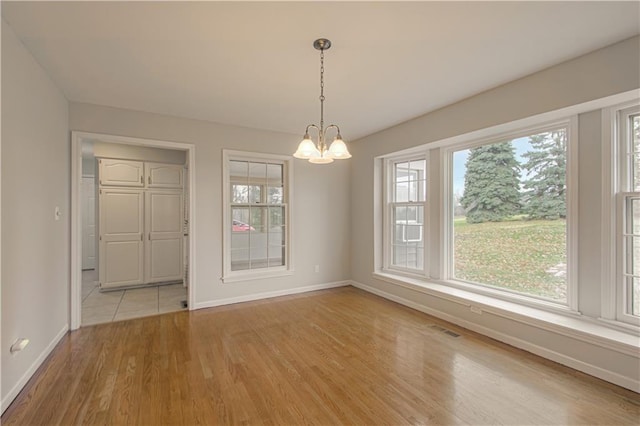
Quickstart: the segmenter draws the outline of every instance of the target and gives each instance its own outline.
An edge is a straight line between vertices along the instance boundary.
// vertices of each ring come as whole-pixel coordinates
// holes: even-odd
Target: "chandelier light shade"
[[[352,157],[347,147],[341,136],[339,127],[334,124],[324,127],[324,51],[331,47],[331,42],[327,39],[321,38],[314,41],[313,45],[315,49],[320,50],[320,125],[313,124],[309,124],[306,129],[302,140],[293,156],[300,159],[305,159],[314,164],[327,164],[339,159],[347,159]],[[335,129],[337,134],[329,147],[326,142],[327,131],[330,129]],[[317,144],[312,140],[309,134],[309,129],[315,129],[318,133],[318,140]]]

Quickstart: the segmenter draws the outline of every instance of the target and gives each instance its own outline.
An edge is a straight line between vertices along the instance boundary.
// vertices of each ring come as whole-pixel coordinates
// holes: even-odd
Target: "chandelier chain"
[[[321,89],[319,98],[321,103],[321,111],[320,126],[321,132],[324,127],[323,106],[325,98],[324,93],[324,49],[321,49],[320,60],[321,60],[320,75],[320,89]]]

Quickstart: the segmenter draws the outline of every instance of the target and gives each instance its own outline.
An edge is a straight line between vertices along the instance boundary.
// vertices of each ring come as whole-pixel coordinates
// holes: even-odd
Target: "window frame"
[[[220,280],[224,283],[229,283],[291,275],[294,271],[293,263],[292,234],[293,226],[292,213],[293,191],[293,160],[292,156],[230,150],[224,149],[222,159],[223,164],[222,171],[222,206],[223,212],[222,219],[223,241],[222,254],[223,264],[223,275]],[[231,185],[233,180],[230,176],[230,161],[276,164],[282,165],[283,202],[276,205],[283,207],[285,219],[284,226],[284,265],[254,269],[236,270],[231,270],[231,238],[233,233],[232,226],[233,217],[232,207],[238,203],[232,203],[231,192]],[[269,206],[269,203],[263,203],[268,195],[266,185],[261,185],[261,201],[260,206]]]
[[[442,149],[442,153],[445,179],[441,185],[444,203],[442,226],[445,241],[442,262],[442,281],[448,285],[471,292],[534,307],[544,307],[552,309],[577,313],[578,307],[577,263],[577,241],[578,213],[577,208],[578,180],[576,163],[578,141],[577,116],[574,115],[563,119],[532,124],[505,132],[497,132],[475,139],[449,144]],[[502,142],[554,130],[560,128],[565,128],[567,133],[566,164],[566,206],[567,210],[566,221],[567,299],[565,303],[551,300],[546,298],[489,285],[461,280],[454,277],[454,218],[452,213],[453,199],[453,154],[459,151]]]
[[[385,157],[383,169],[383,187],[385,188],[383,192],[383,229],[382,238],[383,248],[383,263],[382,270],[385,272],[411,277],[419,277],[424,278],[429,276],[429,199],[429,153],[425,150],[405,154]],[[391,223],[394,217],[393,208],[398,205],[409,206],[423,206],[423,216],[422,239],[424,241],[423,254],[423,269],[418,269],[410,268],[393,265],[393,232],[395,223]],[[424,201],[412,202],[401,202],[393,201],[395,189],[394,187],[395,165],[399,163],[408,162],[412,161],[425,161],[425,194]]]
[[[613,194],[615,210],[612,215],[614,224],[613,228],[614,235],[613,239],[615,246],[612,251],[614,268],[612,284],[610,287],[608,300],[603,297],[603,303],[609,303],[609,307],[603,305],[603,314],[609,313],[608,318],[632,326],[640,327],[640,317],[629,313],[630,304],[632,299],[628,294],[634,290],[628,285],[627,262],[630,255],[627,251],[627,210],[629,201],[640,198],[640,191],[634,191],[633,184],[633,176],[632,157],[634,153],[633,146],[632,130],[629,126],[629,121],[632,117],[640,115],[640,102],[635,102],[615,107],[610,115],[610,127],[613,131],[612,156],[613,165],[611,165],[613,185]]]

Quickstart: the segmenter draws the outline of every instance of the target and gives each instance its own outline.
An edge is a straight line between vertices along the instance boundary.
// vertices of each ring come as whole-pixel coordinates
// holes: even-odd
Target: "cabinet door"
[[[109,159],[99,159],[99,171],[100,185],[111,186],[144,187],[144,163],[140,161]]]
[[[146,230],[147,234],[145,279],[147,283],[183,280],[183,236],[182,191],[154,190],[147,191],[145,207],[146,213]]]
[[[147,178],[147,187],[152,188],[174,188],[179,189],[183,187],[183,166],[174,164],[152,163],[145,163],[145,170]]]
[[[143,240],[144,224],[144,192],[140,190],[132,190],[112,188],[102,188],[99,194],[99,230],[100,234],[99,255],[99,272],[101,288],[113,288],[143,284],[144,260],[144,244]]]

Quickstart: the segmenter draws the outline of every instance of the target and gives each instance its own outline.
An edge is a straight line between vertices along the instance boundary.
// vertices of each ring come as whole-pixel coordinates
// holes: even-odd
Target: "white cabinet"
[[[145,163],[146,183],[148,188],[170,188],[181,189],[183,186],[183,166],[181,165],[157,163]]]
[[[100,213],[99,225],[100,229],[99,254],[99,277],[101,288],[109,288],[138,285],[144,283],[144,244],[143,240],[144,230],[144,191],[110,188],[100,189],[99,199]]]
[[[144,162],[140,161],[109,159],[98,159],[99,169],[100,185],[108,186],[131,187],[144,187]]]
[[[99,224],[99,275],[101,288],[107,289],[182,280],[184,273],[183,250],[183,216],[182,165],[151,163],[125,160],[100,159]],[[142,188],[132,188],[134,182]]]
[[[146,228],[147,236],[146,247],[145,280],[148,283],[179,280],[183,278],[183,236],[182,191],[154,190],[146,193]]]

